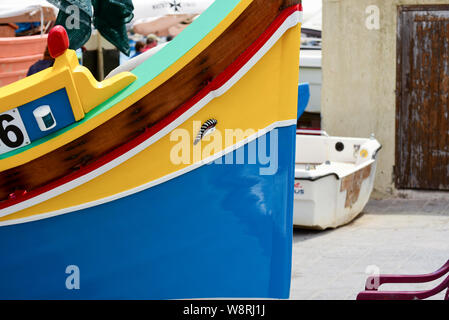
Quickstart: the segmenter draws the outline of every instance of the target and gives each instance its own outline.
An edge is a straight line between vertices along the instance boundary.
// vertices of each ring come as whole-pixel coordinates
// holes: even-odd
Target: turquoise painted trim
[[[61,130],[35,141],[28,145],[1,155],[0,160],[14,156],[52,139],[82,124],[107,110],[138,90],[151,81],[188,52],[208,34],[220,24],[234,9],[241,0],[217,0],[177,37],[156,54],[132,71],[137,76],[137,80],[127,87],[86,114],[85,118]]]

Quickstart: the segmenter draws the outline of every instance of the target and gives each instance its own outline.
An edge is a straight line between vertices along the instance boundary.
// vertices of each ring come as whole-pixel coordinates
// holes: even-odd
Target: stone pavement
[[[449,201],[445,199],[428,200],[424,199],[388,199],[384,200],[371,200],[361,215],[351,223],[335,230],[315,231],[298,229],[294,231],[293,246],[293,267],[290,299],[327,299],[332,300],[355,299],[358,292],[362,291],[369,271],[378,268],[381,274],[421,274],[435,271],[449,259]],[[429,289],[438,283],[422,285],[385,285],[380,288],[409,290],[418,289]],[[445,293],[441,293],[435,299],[442,299]]]

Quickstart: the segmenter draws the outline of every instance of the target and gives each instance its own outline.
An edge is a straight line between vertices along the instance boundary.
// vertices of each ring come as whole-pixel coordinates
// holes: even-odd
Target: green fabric
[[[59,8],[59,13],[55,24],[64,26],[68,34],[70,41],[70,48],[74,50],[78,49],[88,41],[91,35],[91,29],[92,7],[90,0],[46,0],[49,2],[58,8]]]
[[[178,36],[168,43],[165,47],[131,72],[137,76],[137,80],[126,88],[98,106],[84,116],[85,118],[69,126],[33,142],[30,144],[4,154],[0,155],[0,160],[17,155],[36,146],[46,142],[88,121],[112,107],[125,98],[138,90],[156,77],[183,56],[199,42],[217,26],[221,23],[224,18],[236,7],[240,0],[215,0],[209,8],[203,13]]]
[[[92,22],[94,26],[101,34],[106,39],[128,56],[130,52],[126,26],[133,18],[133,12],[134,8],[131,0],[46,0],[60,9],[56,22],[57,25],[61,25],[65,27],[68,33],[70,41],[70,48],[76,50],[85,44],[91,36]],[[73,9],[75,5],[79,10]]]
[[[95,28],[99,30],[103,37],[116,46],[122,52],[129,56],[130,50],[126,26],[134,17],[133,12],[134,8],[131,0],[92,0],[92,4],[94,8],[94,20],[93,20]]]

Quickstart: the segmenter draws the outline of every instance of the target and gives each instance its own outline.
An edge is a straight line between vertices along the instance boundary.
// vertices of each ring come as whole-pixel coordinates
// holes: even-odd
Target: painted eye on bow
[[[198,144],[204,137],[214,132],[215,130],[215,128],[218,122],[216,119],[209,119],[203,124],[201,128],[194,141],[194,145]]]

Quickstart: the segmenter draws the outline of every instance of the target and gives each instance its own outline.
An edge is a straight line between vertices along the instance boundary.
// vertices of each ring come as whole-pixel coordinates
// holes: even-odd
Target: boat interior
[[[377,153],[380,148],[380,144],[375,139],[367,138],[366,139],[358,138],[334,137],[328,136],[323,132],[321,136],[301,134],[297,134],[296,139],[296,159],[295,174],[296,178],[305,177],[313,178],[333,174],[340,178],[344,177],[374,162]]]

